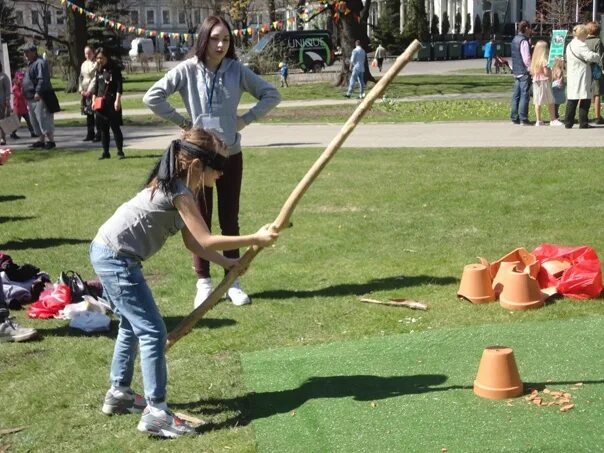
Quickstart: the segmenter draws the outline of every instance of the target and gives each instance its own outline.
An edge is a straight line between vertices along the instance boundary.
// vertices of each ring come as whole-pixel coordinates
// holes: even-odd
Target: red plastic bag
[[[572,247],[560,246],[552,244],[542,244],[532,252],[541,264],[541,268],[538,275],[539,284],[542,289],[554,286],[558,292],[569,298],[578,299],[596,298],[601,294],[603,287],[601,265],[595,250],[587,246]]]
[[[46,290],[41,293],[38,300],[28,307],[28,316],[31,318],[35,318],[46,319],[56,317],[63,308],[71,302],[71,290],[66,284],[56,284],[53,290]]]

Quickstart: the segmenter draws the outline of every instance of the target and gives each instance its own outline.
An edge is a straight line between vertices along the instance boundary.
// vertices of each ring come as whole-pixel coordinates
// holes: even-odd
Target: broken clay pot
[[[531,277],[528,273],[521,272],[513,268],[508,270],[502,277],[503,290],[499,296],[500,305],[504,308],[510,310],[525,310],[543,307],[546,296],[540,290],[537,280]]]
[[[525,248],[517,248],[501,258],[494,262],[489,264],[492,277],[495,278],[500,266],[504,262],[520,262],[519,270],[523,270],[528,267],[528,273],[535,279],[540,269],[540,264],[535,255],[531,254]],[[483,257],[480,261],[484,264],[486,261]]]
[[[489,269],[485,265],[476,263],[477,264],[470,264],[465,266],[457,296],[464,298],[475,304],[481,304],[495,301],[496,297],[492,287],[492,283]]]
[[[499,400],[521,396],[523,392],[523,384],[520,377],[512,349],[504,346],[491,346],[484,349],[475,381],[473,389],[475,394],[481,397],[490,399]]]
[[[495,293],[496,297],[500,297],[499,296],[503,290],[503,286],[504,280],[510,270],[515,269],[519,270],[523,266],[520,261],[511,261],[509,262],[505,261],[500,263],[496,276],[494,277],[492,286]]]

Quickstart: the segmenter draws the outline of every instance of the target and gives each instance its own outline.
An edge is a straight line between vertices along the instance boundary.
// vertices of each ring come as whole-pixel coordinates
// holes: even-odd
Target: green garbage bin
[[[451,59],[460,59],[462,54],[462,44],[454,41],[455,42],[449,42],[447,43],[448,51],[448,58]]]
[[[419,61],[430,61],[432,58],[432,46],[430,42],[421,42],[422,46],[418,52],[414,57],[414,60]]]
[[[446,60],[448,55],[448,48],[447,43],[443,42],[435,42],[433,46],[433,54],[434,60]]]
[[[506,42],[505,44],[504,42],[504,52],[503,56],[506,57],[511,57],[511,43]]]

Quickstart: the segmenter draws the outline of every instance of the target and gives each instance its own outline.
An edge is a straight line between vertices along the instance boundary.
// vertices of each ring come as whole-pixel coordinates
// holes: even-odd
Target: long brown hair
[[[211,132],[200,128],[195,127],[182,133],[182,139],[197,146],[227,157],[228,153],[227,147],[224,143],[218,136]],[[174,175],[174,179],[180,179],[184,180],[189,188],[191,188],[190,177],[192,162],[197,158],[185,152],[178,152],[176,159],[176,165],[177,169]],[[152,189],[152,196],[160,185],[157,176],[161,158],[154,167],[144,186]],[[168,186],[172,186],[173,181],[167,181]],[[196,188],[199,190],[200,186]]]
[[[237,59],[235,52],[235,46],[231,28],[224,18],[217,16],[208,16],[201,25],[198,32],[198,36],[195,47],[195,54],[199,59],[205,63],[208,45],[211,31],[216,25],[221,24],[227,29],[231,38],[225,57],[233,60]]]

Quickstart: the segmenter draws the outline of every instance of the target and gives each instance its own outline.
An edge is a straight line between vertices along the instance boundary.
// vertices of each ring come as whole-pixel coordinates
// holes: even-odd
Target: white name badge
[[[220,118],[212,115],[203,114],[198,117],[194,123],[195,126],[199,126],[207,130],[212,130],[221,133],[223,132],[220,122]]]

